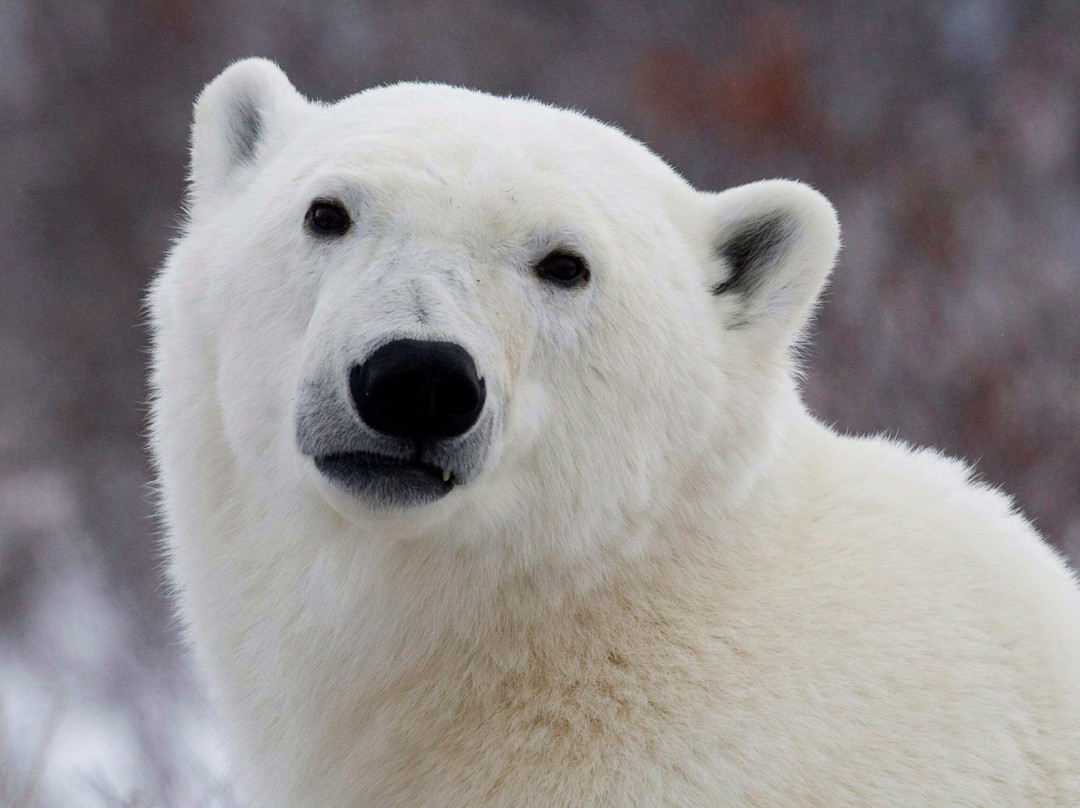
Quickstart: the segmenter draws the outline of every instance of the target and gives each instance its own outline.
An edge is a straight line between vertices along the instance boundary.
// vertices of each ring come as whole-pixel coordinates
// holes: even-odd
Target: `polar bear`
[[[813,418],[800,401],[792,355],[839,249],[837,216],[822,195],[797,181],[762,181],[715,194],[696,191],[643,145],[590,118],[541,104],[426,83],[378,87],[330,105],[307,102],[270,61],[235,63],[207,87],[196,103],[187,223],[150,292],[154,346],[152,438],[168,540],[169,570],[197,662],[217,702],[247,804],[288,808],[343,806],[1080,806],[1080,601],[1073,575],[1001,493],[975,481],[962,463],[888,439],[840,436]]]

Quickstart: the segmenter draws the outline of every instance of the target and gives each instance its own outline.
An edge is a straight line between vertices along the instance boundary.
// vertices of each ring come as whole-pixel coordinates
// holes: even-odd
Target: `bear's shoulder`
[[[856,437],[837,434],[816,423],[793,443],[799,462],[788,478],[792,496],[784,543],[790,563],[798,566],[809,588],[830,587],[850,609],[866,609],[868,614],[912,604],[926,604],[929,630],[944,613],[951,613],[959,625],[975,625],[994,612],[1020,632],[1069,619],[1080,623],[1080,601],[1073,573],[1059,553],[1042,538],[1005,493],[980,477],[971,465],[934,449],[916,448],[889,436]]]
[[[976,468],[937,449],[916,447],[902,440],[886,435],[860,436],[839,434],[816,423],[799,443],[802,450],[802,479],[797,482],[804,506],[817,511],[822,519],[840,520],[846,517],[876,525],[874,532],[888,532],[898,529],[960,537],[981,531],[1035,537],[1035,532],[1006,493],[980,477]]]

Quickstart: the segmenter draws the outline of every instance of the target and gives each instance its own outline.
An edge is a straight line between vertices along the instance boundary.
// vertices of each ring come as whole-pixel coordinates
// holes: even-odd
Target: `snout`
[[[301,453],[311,456],[318,472],[337,487],[378,505],[406,506],[436,501],[476,474],[487,452],[494,423],[486,385],[469,350],[455,342],[398,338],[379,347],[362,360],[344,369],[342,384],[312,383],[301,391],[296,434]]]

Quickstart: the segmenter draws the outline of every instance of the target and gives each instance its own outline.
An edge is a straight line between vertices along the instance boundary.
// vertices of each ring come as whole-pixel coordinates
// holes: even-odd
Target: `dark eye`
[[[339,201],[318,199],[312,202],[305,217],[305,224],[313,232],[317,234],[334,236],[341,235],[349,229],[351,222],[349,215],[344,206]]]
[[[543,279],[564,286],[574,286],[585,283],[588,279],[589,272],[583,259],[570,253],[560,251],[556,251],[549,254],[536,265],[535,272]]]

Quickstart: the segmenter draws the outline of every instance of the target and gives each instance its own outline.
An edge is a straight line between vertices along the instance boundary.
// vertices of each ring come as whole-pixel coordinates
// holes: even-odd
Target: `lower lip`
[[[369,453],[344,453],[316,457],[313,462],[321,474],[336,485],[355,495],[385,506],[404,507],[438,501],[455,487],[454,479],[444,480],[442,470],[427,464]]]

